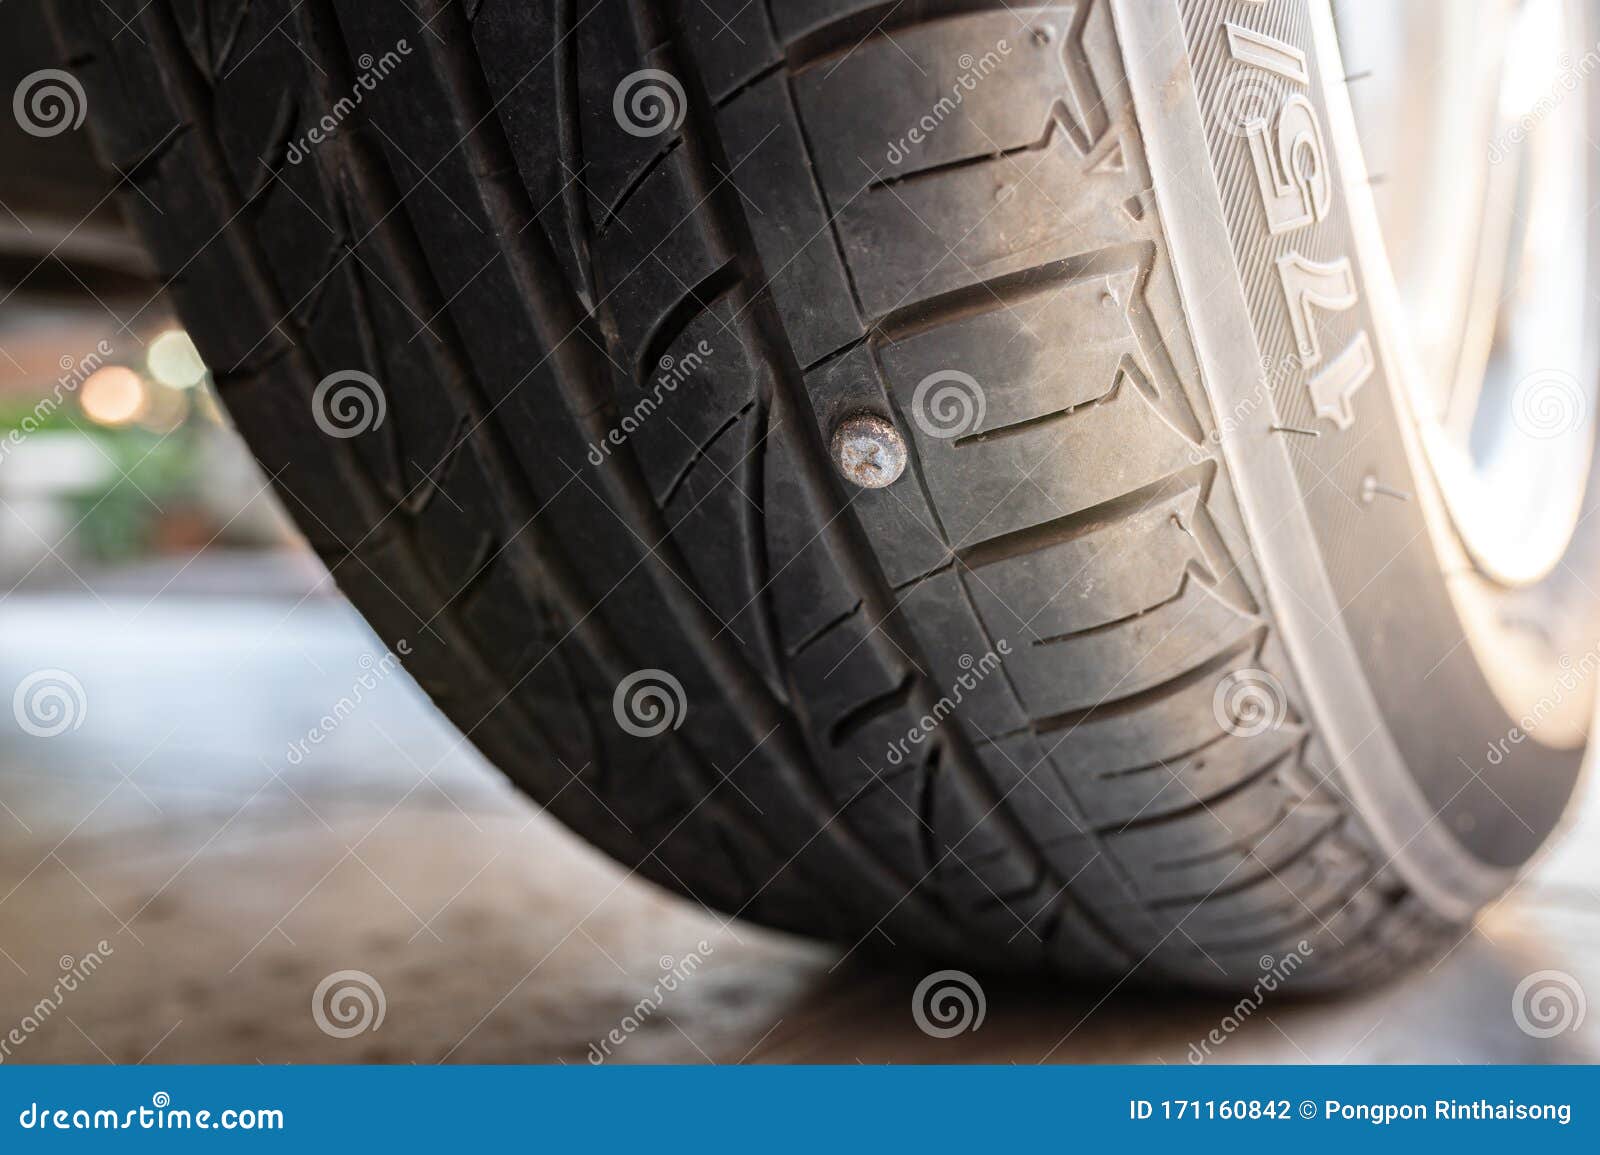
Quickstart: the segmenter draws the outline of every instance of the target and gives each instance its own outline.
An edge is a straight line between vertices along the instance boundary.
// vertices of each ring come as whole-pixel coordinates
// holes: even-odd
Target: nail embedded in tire
[[[831,451],[836,465],[845,478],[862,488],[883,488],[897,480],[904,471],[907,460],[907,446],[902,436],[892,423],[872,413],[857,413],[844,418],[835,426],[831,441]]]
[[[1402,501],[1409,501],[1411,495],[1405,491],[1389,486],[1379,481],[1375,475],[1369,473],[1363,480],[1361,491],[1361,500],[1366,504],[1370,504],[1380,495],[1389,497]]]

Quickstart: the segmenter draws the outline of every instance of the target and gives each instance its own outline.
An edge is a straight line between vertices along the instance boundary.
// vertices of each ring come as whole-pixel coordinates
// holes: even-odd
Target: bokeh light
[[[105,426],[122,426],[138,420],[144,415],[149,403],[148,392],[139,374],[126,366],[114,365],[98,369],[86,379],[80,389],[80,404],[84,413],[92,420]]]
[[[151,341],[147,354],[146,363],[151,376],[160,384],[176,389],[188,389],[202,383],[208,370],[187,332],[180,329],[172,329],[162,333]]]

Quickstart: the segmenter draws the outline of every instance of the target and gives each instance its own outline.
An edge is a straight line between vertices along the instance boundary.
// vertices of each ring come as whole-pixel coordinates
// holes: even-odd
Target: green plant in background
[[[92,454],[76,454],[96,466],[79,481],[68,480],[49,494],[68,508],[73,526],[68,543],[52,543],[54,549],[66,545],[72,554],[102,564],[146,555],[177,522],[194,521],[192,499],[200,478],[202,441],[208,420],[194,413],[186,398],[178,397],[177,419],[160,432],[138,425],[110,426],[91,421],[75,400],[42,414],[29,396],[0,399],[0,429],[28,431],[20,452],[12,452],[0,470],[29,469],[29,454],[50,453],[52,448],[92,447]]]
[[[151,552],[163,527],[187,513],[190,495],[198,481],[200,457],[196,431],[187,419],[181,427],[165,435],[138,428],[84,430],[82,436],[92,439],[118,470],[99,491],[73,495],[79,548],[84,555],[103,563],[126,560]]]

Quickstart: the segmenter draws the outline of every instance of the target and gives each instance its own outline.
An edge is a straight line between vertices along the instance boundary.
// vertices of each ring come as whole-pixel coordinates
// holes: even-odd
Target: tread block
[[[756,391],[757,371],[744,346],[733,337],[734,304],[725,297],[687,324],[662,357],[670,359],[670,366],[659,360],[652,367],[648,383],[620,385],[615,396],[616,415],[612,428],[631,446],[652,492],[662,501],[685,481],[688,472],[712,440],[727,437],[729,426],[752,405]],[[606,441],[589,458],[591,465],[597,452],[603,462],[623,449]]]
[[[549,4],[524,4],[509,0],[483,0],[472,23],[472,35],[487,81],[496,93],[526,93],[526,99],[504,99],[497,110],[538,217],[570,280],[581,292],[592,295],[588,269],[589,249],[585,226],[588,198],[578,181],[589,181],[575,127],[577,114],[576,68],[563,77],[562,69],[571,40],[557,23],[564,6]],[[560,109],[568,121],[552,132],[552,110]],[[591,0],[573,5],[577,19],[586,19]],[[573,155],[563,156],[564,136]]]
[[[984,741],[1025,726],[1028,720],[1008,683],[1009,665],[1021,643],[1018,639],[984,632],[954,572],[947,570],[922,579],[900,596],[899,604],[930,663],[929,674],[933,685],[973,731],[975,741]],[[1002,640],[1006,642],[1006,654],[997,649]]]
[[[1037,738],[1028,732],[977,743],[977,756],[1024,825],[1043,843],[1052,843],[1053,856],[1065,878],[1077,873],[1100,852],[1081,804],[1058,769],[1047,759]]]
[[[1119,371],[1117,386],[1101,401],[988,438],[937,437],[912,418],[900,427],[911,435],[936,512],[954,548],[961,550],[1012,532],[1081,511],[1153,483],[1188,466],[1190,458],[1187,444]],[[902,412],[914,412],[918,384],[939,368],[907,356],[888,368],[891,392]]]
[[[975,908],[998,895],[1031,892],[1040,883],[1041,871],[1000,831],[1000,823],[992,820],[992,808],[974,803],[958,786],[950,769],[940,764],[931,778],[931,813],[927,819],[941,864],[936,873],[942,889]]]
[[[853,612],[860,600],[833,557],[814,512],[796,459],[798,431],[774,416],[766,439],[764,500],[769,593],[782,645],[789,653],[817,636],[824,628]]]
[[[899,10],[887,10],[876,28],[891,20],[897,26],[861,34],[841,55],[801,72],[794,85],[807,124],[827,127],[829,146],[816,157],[820,178],[835,206],[844,206],[869,185],[967,161],[1035,147],[1046,134],[1062,92],[1069,84],[1062,48],[1072,9],[999,7],[907,26]]]
[[[249,30],[253,6],[246,0],[173,0],[172,7],[186,45],[203,73],[213,85],[249,50],[270,27],[255,27],[253,36]]]
[[[274,485],[285,510],[302,521],[306,535],[320,550],[332,554],[330,561],[339,559],[372,529],[356,503],[333,503],[316,509],[317,519],[308,518],[299,505],[327,485],[327,474],[296,449],[324,436],[315,425],[309,396],[281,370],[272,371],[219,385],[219,394],[225,401],[233,422],[278,430],[278,436],[272,442],[257,442],[251,451],[268,476],[277,476]],[[204,357],[210,358],[212,343],[197,337],[197,345]]]
[[[854,16],[865,27],[851,28],[851,4],[820,6],[789,22],[792,31],[832,16],[836,56],[818,61],[794,80],[804,123],[833,143],[817,157],[820,180],[838,215],[840,241],[867,315],[875,320],[928,299],[1128,239],[1130,223],[1121,208],[1146,182],[1124,158],[1122,140],[1106,140],[1112,121],[1131,118],[1124,87],[1109,88],[1094,76],[1084,49],[1085,36],[1104,37],[1086,4],[1009,9],[948,2],[887,8]],[[1041,196],[1052,206],[1048,214],[1033,211]]]
[[[288,58],[297,54],[293,43],[273,33],[278,14],[258,4],[236,13],[236,27],[227,31],[199,26],[184,25],[187,44],[196,68],[210,79],[218,106],[228,111],[214,122],[215,132],[235,181],[241,189],[250,190],[262,185],[271,170],[282,165],[288,141],[299,137],[321,115],[313,90],[282,86],[282,77],[297,66]],[[356,108],[341,125],[341,130],[358,126],[365,117],[365,109]],[[215,59],[231,40],[226,61]],[[210,14],[209,20],[224,19],[224,13]]]
[[[1090,710],[1041,721],[1039,737],[1048,755],[1073,782],[1087,776],[1104,775],[1170,761],[1225,733],[1214,702],[1217,685],[1232,671],[1251,668],[1257,663],[1252,650],[1242,647],[1224,661],[1182,676],[1156,691],[1109,701]]]
[[[882,0],[789,0],[783,3],[771,5],[773,20],[781,37],[787,42],[806,34],[813,34],[826,25],[842,23],[850,24],[852,17],[859,19],[865,15],[876,16],[882,7]],[[855,39],[859,39],[872,30],[874,24],[869,21],[861,31],[855,33]],[[913,0],[913,7],[921,7],[921,0]],[[853,29],[853,25],[842,34],[847,36]]]
[[[405,487],[404,514],[411,516],[417,535],[440,544],[430,551],[427,565],[441,586],[460,597],[470,599],[473,581],[484,574],[484,567],[504,558],[496,528],[498,520],[493,492],[472,455],[457,453],[438,466],[431,481],[422,474],[423,465],[402,464],[402,483]]]
[[[925,853],[925,840],[914,809],[915,776],[910,772],[891,775],[881,773],[875,778],[857,763],[853,768],[860,775],[841,775],[837,781],[830,779],[830,788],[842,820],[847,820],[866,842],[880,850],[888,861],[895,863],[904,874],[908,889],[934,866]]]
[[[1269,779],[1187,812],[1106,835],[1108,843],[1147,899],[1165,899],[1180,895],[1201,895],[1231,885],[1243,885],[1257,877],[1281,870],[1342,820],[1342,812],[1328,804],[1295,798]]]
[[[1108,827],[1148,820],[1194,806],[1254,776],[1286,756],[1306,736],[1303,729],[1293,724],[1252,736],[1223,735],[1197,749],[1151,765],[1097,777],[1093,789],[1084,790],[1084,803],[1089,819],[1095,826]]]
[[[1127,222],[1114,219],[1108,210],[1139,191],[1126,173],[1102,170],[1084,174],[1082,160],[1063,131],[1056,131],[1037,153],[1007,154],[882,187],[869,188],[853,200],[842,198],[837,224],[843,249],[865,313],[875,321],[959,290],[982,292],[987,282],[1129,240]],[[1048,190],[1051,212],[1036,212],[1039,190]]]
[[[1124,360],[1137,357],[1140,346],[1127,314],[1137,297],[1138,252],[1126,250],[1073,261],[1073,280],[1047,280],[1004,295],[983,293],[974,296],[970,310],[940,324],[929,324],[882,343],[877,351],[888,373],[896,379],[915,378],[940,370],[961,370],[978,381],[983,393],[982,420],[962,430],[962,437],[992,435],[1103,399],[1115,386]]]
[[[789,670],[814,732],[827,748],[818,763],[835,809],[905,874],[909,884],[932,869],[921,812],[923,794],[927,787],[926,755],[938,741],[935,735],[914,746],[904,740],[917,723],[915,711],[908,703],[910,681],[906,674],[885,664],[868,634],[862,614],[855,614],[821,636],[790,662]],[[909,756],[896,756],[897,749],[909,749]]]
[[[659,161],[661,154],[676,144],[680,133],[667,131],[652,136],[626,131],[613,108],[619,90],[630,75],[647,68],[666,69],[663,62],[648,59],[639,43],[628,4],[605,0],[579,0],[572,27],[566,34],[573,38],[578,106],[576,113],[578,137],[583,143],[583,181],[591,221],[600,222],[620,200],[624,191]],[[643,109],[635,127],[645,129],[656,124],[656,115],[675,117],[682,104]],[[632,87],[624,93],[624,99],[641,90]]]
[[[1115,910],[1126,926],[1147,931],[1155,925],[1139,904],[1138,897],[1094,831],[1080,801],[1068,783],[1044,753],[1043,745],[1029,732],[979,744],[978,757],[995,782],[1006,802],[1037,843],[1058,880],[1055,885],[1068,884],[1072,896],[1086,896],[1093,910]],[[1074,914],[1075,902],[1067,902],[1059,913],[1071,917],[1084,941],[1079,944],[1091,955],[1111,954],[1104,930],[1086,925],[1083,914]]]
[[[1163,487],[1138,497],[1130,513],[1119,507],[1086,526],[1075,522],[1049,523],[1019,534],[1001,551],[975,551],[967,557],[962,576],[980,615],[992,633],[1034,642],[1101,627],[1153,608],[1177,596],[1193,562],[1204,564],[1203,548],[1184,527],[1201,496],[1198,484],[1176,489]]]
[[[1026,709],[1036,718],[1086,708],[1115,697],[1123,697],[1163,684],[1242,641],[1258,624],[1216,596],[1202,581],[1184,580],[1177,596],[1141,614],[1109,626],[1061,638],[1020,638],[1006,665]]]
[[[853,293],[832,236],[828,214],[820,198],[807,159],[807,150],[786,91],[786,77],[776,74],[753,85],[719,112],[717,121],[725,140],[732,179],[749,209],[747,219],[771,291],[800,364],[807,366],[859,337],[863,329],[853,303]]]
[[[665,509],[672,536],[689,566],[691,585],[707,603],[732,642],[744,649],[754,665],[765,670],[770,665],[760,643],[763,639],[760,595],[745,552],[745,533],[729,529],[743,525],[760,497],[749,492],[750,480],[747,464],[758,450],[751,439],[762,434],[759,419],[752,407],[737,414],[697,455]]]
[[[1201,903],[1168,902],[1161,907],[1162,915],[1174,918],[1208,941],[1250,942],[1275,938],[1337,910],[1370,874],[1371,864],[1362,856],[1348,853],[1333,839],[1324,839],[1298,858],[1249,886],[1221,891]]]
[[[682,150],[677,150],[645,179],[608,230],[594,242],[599,289],[606,300],[605,313],[614,319],[624,362],[617,367],[623,376],[637,379],[657,371],[654,353],[675,343],[682,326],[713,304],[727,282],[714,276],[727,263],[728,255],[712,233],[706,215],[693,211],[699,198],[691,189]],[[713,346],[737,344],[737,330],[722,332],[710,339]]]
[[[879,655],[862,614],[856,614],[825,634],[790,661],[790,669],[821,739],[837,750],[862,754],[868,767],[893,769],[885,756],[892,741],[904,733],[916,720],[906,703],[909,683],[905,671],[887,665]]]
[[[423,399],[417,406],[387,406],[383,424],[349,440],[350,451],[363,459],[380,482],[386,504],[421,505],[435,484],[449,484],[444,477],[450,465],[449,450],[462,431],[459,416],[448,395],[434,387],[434,363],[426,354],[431,338],[391,289],[398,280],[374,234],[328,269],[314,308],[301,322],[314,343],[309,352],[320,374],[352,369],[370,374],[387,397],[420,395]],[[351,222],[364,233],[371,231],[371,222],[363,216]],[[305,235],[291,231],[279,235]]]
[[[763,69],[777,62],[781,57],[765,13],[766,5],[745,0],[694,0],[683,5],[682,17],[701,77],[712,101],[719,102]]]

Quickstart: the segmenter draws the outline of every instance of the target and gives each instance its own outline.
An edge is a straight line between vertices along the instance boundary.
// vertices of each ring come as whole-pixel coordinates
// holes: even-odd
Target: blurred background
[[[206,368],[160,293],[161,278],[120,224],[117,197],[139,194],[94,163],[86,131],[42,142],[0,117],[0,154],[11,159],[0,202],[0,689],[13,703],[0,730],[0,1062],[589,1061],[1194,1061],[1197,1043],[1221,1031],[1210,1061],[1592,1061],[1600,1057],[1600,1028],[1584,1021],[1553,1036],[1513,1016],[1513,1001],[1530,976],[1554,970],[1600,990],[1600,893],[1595,882],[1596,797],[1530,875],[1434,968],[1334,1005],[1283,1000],[1254,1010],[1145,992],[1036,990],[988,980],[982,1026],[949,1040],[920,1031],[909,1010],[919,975],[879,969],[870,958],[736,925],[628,877],[513,791],[429,705],[306,550],[214,399]],[[53,55],[31,5],[4,5],[4,92]],[[361,992],[348,1018],[327,1007],[330,983]],[[664,976],[691,974],[663,996]]]

